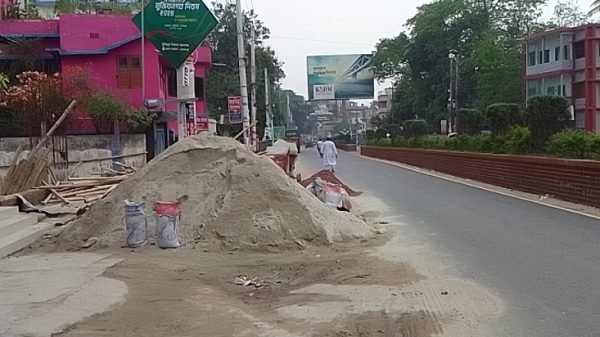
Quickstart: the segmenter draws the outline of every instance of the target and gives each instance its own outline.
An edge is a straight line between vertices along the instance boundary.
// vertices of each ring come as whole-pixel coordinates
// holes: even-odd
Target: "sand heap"
[[[122,183],[106,198],[98,202],[62,235],[57,245],[64,247],[79,247],[81,243],[91,237],[97,237],[101,245],[119,245],[125,242],[123,200],[145,200],[148,210],[149,229],[154,229],[154,217],[151,211],[156,201],[167,201],[180,200],[182,238],[187,245],[200,245],[213,248],[247,248],[263,250],[297,248],[299,243],[315,245],[373,236],[373,229],[358,217],[328,208],[296,182],[285,176],[284,172],[269,159],[258,156],[248,151],[238,143],[228,138],[202,135],[187,139],[171,147],[149,163],[135,175]]]

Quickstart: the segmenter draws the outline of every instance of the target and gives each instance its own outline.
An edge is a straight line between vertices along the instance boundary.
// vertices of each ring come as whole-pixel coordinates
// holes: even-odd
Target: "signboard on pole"
[[[309,56],[307,60],[308,88],[309,100],[334,100],[357,99],[369,99],[374,98],[374,93],[375,89],[374,85],[375,75],[373,64],[373,55],[367,54],[358,54],[354,55]]]
[[[235,96],[231,97],[228,97],[228,102],[229,120],[230,124],[238,124],[242,123],[242,108],[241,97],[239,96]]]
[[[150,40],[160,53],[176,68],[180,67],[217,25],[218,21],[202,0],[149,0],[149,4],[144,7],[144,26],[142,30],[141,11],[132,20],[138,28],[145,33],[146,38]]]

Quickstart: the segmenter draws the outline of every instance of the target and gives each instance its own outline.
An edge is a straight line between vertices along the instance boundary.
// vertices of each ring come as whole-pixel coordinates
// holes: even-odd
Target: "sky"
[[[373,52],[375,44],[382,38],[396,36],[405,29],[405,22],[417,13],[417,7],[430,0],[242,0],[242,6],[246,9],[254,8],[259,17],[271,31],[271,39],[265,42],[276,51],[279,60],[283,62],[286,77],[283,81],[283,87],[307,97],[306,57],[310,55],[354,54]],[[380,90],[388,84],[378,82],[376,90]],[[581,0],[580,3],[584,3],[588,0]]]
[[[313,55],[354,54],[371,53],[380,38],[397,36],[403,29],[406,20],[415,14],[418,6],[428,1],[425,0],[261,0],[241,0],[244,8],[254,8],[260,18],[271,31],[271,39],[265,43],[275,50],[279,59],[284,62],[286,77],[283,81],[283,87],[307,97],[306,56]]]

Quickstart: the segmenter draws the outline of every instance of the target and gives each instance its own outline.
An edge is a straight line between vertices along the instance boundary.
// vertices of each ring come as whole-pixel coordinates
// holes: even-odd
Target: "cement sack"
[[[338,209],[351,211],[352,207],[348,194],[344,188],[339,185],[333,184],[325,181],[319,178],[318,178],[306,188],[320,200],[324,203],[330,206]]]
[[[157,202],[155,207],[156,217],[156,227],[155,232],[157,245],[161,248],[179,248],[181,244],[178,225],[178,207],[176,203],[171,203]]]
[[[124,210],[125,214],[126,238],[126,243],[129,248],[138,248],[147,244],[147,221],[145,207],[145,202],[136,202],[125,200],[125,206]]]

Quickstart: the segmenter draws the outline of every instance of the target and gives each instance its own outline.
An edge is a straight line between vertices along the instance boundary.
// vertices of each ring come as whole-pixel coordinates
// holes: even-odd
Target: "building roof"
[[[589,26],[593,26],[600,27],[600,24],[586,24],[588,25],[584,25],[575,27],[562,27],[556,28],[549,30],[536,33],[522,39],[527,42],[529,41],[538,39],[545,36],[556,34],[573,32],[580,31],[584,29]]]
[[[104,54],[113,49],[140,38],[141,34],[138,29],[133,23],[130,15],[64,14],[59,19],[45,20],[9,20],[0,22],[0,37],[6,38],[25,37],[37,38],[52,37],[60,37],[60,48],[51,48],[63,55],[81,55]]]
[[[22,37],[59,37],[59,20],[4,20],[0,22],[0,36],[7,38]]]
[[[46,20],[10,20],[0,21],[0,37],[10,42],[11,38],[23,37],[28,38],[59,38],[55,46],[47,47],[45,51],[54,52],[65,56],[76,55],[99,55],[106,54],[115,49],[141,38],[141,34],[138,28],[134,24],[130,15],[73,14],[63,14],[58,19]],[[198,61],[204,63],[211,63],[210,48],[199,48]],[[202,47],[209,47],[205,42]]]

